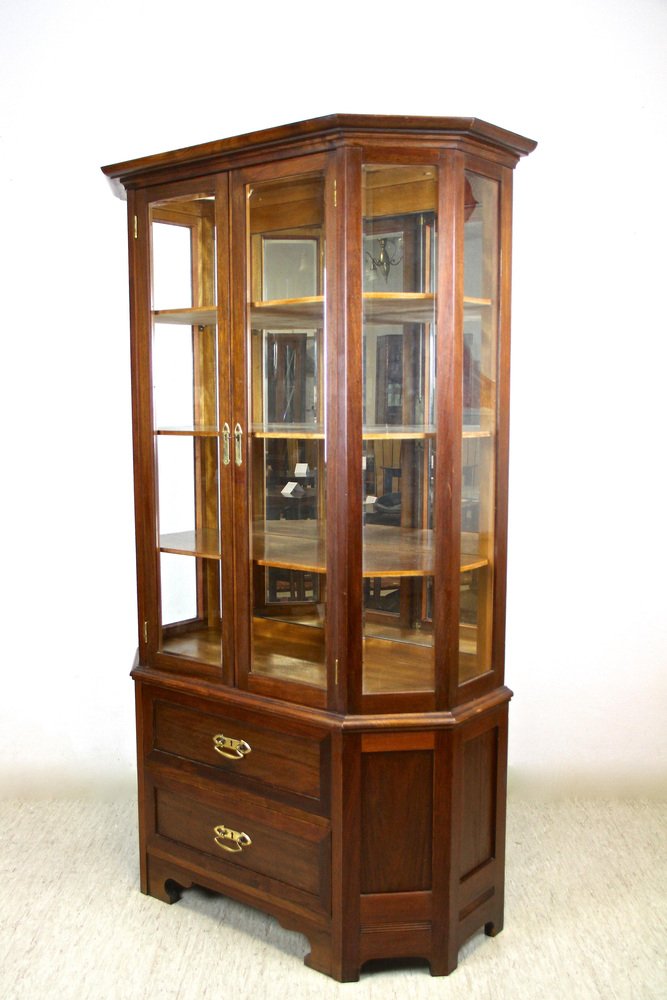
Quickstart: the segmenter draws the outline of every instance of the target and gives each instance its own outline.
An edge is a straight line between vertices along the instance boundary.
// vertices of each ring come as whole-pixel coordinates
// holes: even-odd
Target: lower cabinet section
[[[482,711],[429,717],[429,728],[417,728],[394,717],[351,719],[305,709],[302,716],[275,703],[246,714],[242,696],[217,695],[210,705],[186,692],[139,684],[137,700],[142,753],[140,758],[142,889],[163,900],[174,901],[182,890],[196,883],[263,910],[311,940],[306,963],[340,981],[356,980],[364,963],[374,959],[411,958],[428,960],[433,975],[447,974],[456,967],[459,947],[480,929],[493,936],[502,928],[505,807],[507,696]],[[227,742],[243,738],[251,749],[230,764],[215,751],[215,738],[224,732]]]

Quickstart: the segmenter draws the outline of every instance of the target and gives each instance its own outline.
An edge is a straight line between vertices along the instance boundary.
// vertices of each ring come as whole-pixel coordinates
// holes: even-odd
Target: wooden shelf
[[[162,324],[193,326],[208,326],[217,324],[217,310],[215,306],[206,307],[191,307],[179,309],[161,310],[153,310],[152,315],[155,323]]]
[[[204,558],[221,559],[220,535],[216,529],[201,529],[160,535],[159,542],[159,550],[163,552]]]
[[[432,576],[434,572],[433,531],[426,529],[414,529],[380,525],[365,525],[363,532],[363,578],[374,578],[383,576],[410,577]],[[321,574],[326,572],[325,540],[320,522],[313,520],[298,521],[257,522],[253,534],[253,558],[258,564]],[[473,552],[461,553],[460,571],[464,572],[486,566],[489,559]]]
[[[169,654],[181,656],[213,666],[220,666],[222,640],[220,628],[200,626],[195,626],[190,629],[170,633],[169,628],[165,630],[163,637],[160,651]]]
[[[393,325],[430,323],[434,321],[434,295],[430,293],[386,292],[365,292],[363,296],[363,313],[365,323]],[[311,296],[302,298],[251,302],[251,326],[256,329],[321,328],[324,324],[324,296]],[[491,306],[491,299],[470,297],[464,297],[464,309],[470,310]]]

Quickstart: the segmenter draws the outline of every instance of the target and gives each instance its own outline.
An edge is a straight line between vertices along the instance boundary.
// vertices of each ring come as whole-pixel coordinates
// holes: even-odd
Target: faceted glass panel
[[[466,177],[466,207],[464,263],[463,383],[462,388],[463,421],[462,442],[461,565],[474,567],[462,572],[460,589],[459,682],[464,682],[492,670],[491,647],[493,619],[496,430],[497,426],[498,274],[498,208],[498,183],[494,180],[470,173]]]
[[[400,691],[431,691],[434,685],[433,629],[427,591],[433,575],[433,485],[435,442],[436,293],[437,283],[437,182],[435,166],[398,166],[366,165],[362,176],[363,226],[362,458],[363,578],[363,690],[366,694]]]

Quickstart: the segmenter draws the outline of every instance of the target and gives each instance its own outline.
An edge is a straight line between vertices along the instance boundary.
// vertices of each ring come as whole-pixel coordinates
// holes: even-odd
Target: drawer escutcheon
[[[226,851],[233,853],[241,852],[245,848],[251,846],[252,842],[251,838],[244,832],[238,832],[225,827],[224,825],[219,825],[214,828],[214,839],[217,846]],[[225,843],[222,841],[228,841],[231,843]]]
[[[237,760],[241,759],[252,751],[252,747],[244,740],[240,740],[220,734],[213,736],[213,742],[215,751],[228,759]]]

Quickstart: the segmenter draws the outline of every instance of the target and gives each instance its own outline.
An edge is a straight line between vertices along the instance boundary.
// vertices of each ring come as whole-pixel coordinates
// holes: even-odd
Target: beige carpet
[[[302,966],[306,939],[282,930],[274,920],[230,901],[194,889],[171,907],[140,894],[137,887],[134,803],[125,799],[117,802],[69,801],[0,802],[0,996],[2,1000],[92,998],[99,1000],[251,1000],[274,997],[361,1000],[446,998],[450,1000],[588,1000],[665,1000],[667,996],[667,806],[653,801],[566,801],[541,803],[511,797],[508,818],[508,872],[505,929],[495,940],[478,935],[461,951],[459,969],[447,979],[432,979],[423,963],[363,972],[359,983],[340,985]]]

